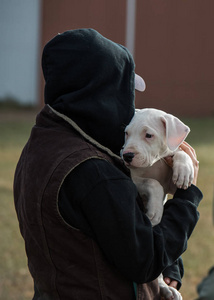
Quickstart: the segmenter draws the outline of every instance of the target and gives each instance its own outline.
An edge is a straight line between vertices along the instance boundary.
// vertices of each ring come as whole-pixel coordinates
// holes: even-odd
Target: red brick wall
[[[59,32],[63,32],[67,30],[79,28],[93,28],[97,30],[106,37],[123,44],[125,43],[124,39],[125,35],[125,23],[126,1],[122,0],[104,0],[106,1],[98,0],[43,0],[43,22],[43,31],[42,46],[50,39]]]
[[[107,0],[103,1],[97,0],[43,0],[42,3],[41,46],[41,53],[45,44],[56,35],[60,32],[73,29],[82,28],[94,28],[106,37],[118,43],[125,44],[125,36],[126,2],[125,0]],[[41,105],[43,105],[43,96],[44,82],[42,72],[41,73]]]
[[[137,99],[137,105],[140,107],[154,107],[169,111],[177,115],[200,116],[214,115],[214,40],[213,36],[214,24],[214,0],[190,0],[186,1],[174,0],[148,0],[146,1],[138,1],[137,12],[136,53],[137,71],[143,74],[147,83],[147,89],[144,95],[140,95]]]
[[[41,36],[41,51],[46,43],[58,33],[63,32],[67,30],[81,28],[94,28],[106,37],[118,43],[125,44],[125,27],[126,1],[122,0],[108,0],[104,1],[96,0],[42,0],[42,13]],[[42,72],[41,74],[41,105],[43,105],[43,96],[44,82]]]
[[[148,87],[144,93],[136,93],[136,107],[156,107],[180,116],[214,116],[214,40],[213,36],[214,22],[214,0],[190,0],[186,1],[176,0],[137,0],[136,13],[136,39],[135,50],[136,72],[143,76]],[[71,29],[87,27],[93,28],[114,41],[125,45],[126,15],[126,0],[42,0],[42,39],[41,44],[43,49],[44,44],[59,32]],[[43,90],[43,79],[40,90]]]

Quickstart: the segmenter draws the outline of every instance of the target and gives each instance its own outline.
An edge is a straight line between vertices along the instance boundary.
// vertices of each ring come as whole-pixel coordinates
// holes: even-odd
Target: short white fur
[[[174,194],[176,187],[186,189],[192,184],[194,173],[193,164],[191,158],[183,151],[179,147],[185,139],[190,131],[189,127],[177,118],[172,115],[160,110],[149,108],[137,110],[132,120],[125,130],[125,143],[121,151],[121,155],[126,165],[130,170],[132,179],[136,186],[141,197],[146,200],[147,215],[153,226],[157,225],[161,220],[163,212],[163,205],[168,193]],[[177,290],[169,286],[165,283],[161,274],[158,279],[162,297],[168,300],[181,300],[182,296]],[[173,156],[173,170],[168,166],[163,159],[168,156]]]

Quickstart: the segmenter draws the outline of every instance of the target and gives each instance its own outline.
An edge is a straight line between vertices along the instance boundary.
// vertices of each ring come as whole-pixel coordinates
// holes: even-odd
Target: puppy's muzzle
[[[126,163],[131,163],[135,155],[133,152],[128,152],[123,154],[123,158]]]

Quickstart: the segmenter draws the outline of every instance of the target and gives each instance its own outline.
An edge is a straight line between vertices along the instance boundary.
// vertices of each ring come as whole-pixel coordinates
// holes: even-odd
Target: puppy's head
[[[137,110],[132,120],[125,130],[125,143],[121,151],[121,156],[127,166],[131,168],[136,167],[148,167],[154,164],[159,159],[172,154],[184,140],[190,131],[189,127],[188,127],[177,118],[160,110],[152,109],[143,109],[141,110]]]

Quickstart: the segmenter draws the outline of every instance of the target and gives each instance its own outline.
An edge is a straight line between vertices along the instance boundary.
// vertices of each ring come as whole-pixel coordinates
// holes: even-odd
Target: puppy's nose
[[[123,154],[123,158],[125,162],[130,163],[134,157],[136,155],[132,152],[128,152]]]

